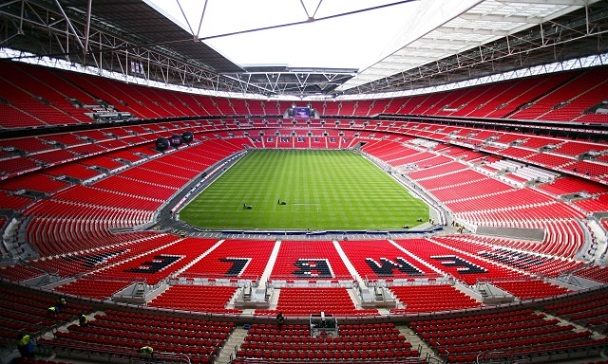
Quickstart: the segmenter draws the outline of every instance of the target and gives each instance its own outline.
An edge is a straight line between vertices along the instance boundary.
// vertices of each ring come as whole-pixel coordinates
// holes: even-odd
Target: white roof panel
[[[414,56],[424,52],[428,55],[432,54],[435,61],[494,41],[500,38],[532,27],[577,9],[584,5],[583,0],[485,0],[463,11],[418,39],[409,43],[394,53],[404,57],[401,65],[389,57],[378,61],[377,63],[362,71],[359,77],[351,79],[339,87],[339,90],[345,90],[422,66],[430,62],[427,58],[420,57],[404,60],[410,55]],[[387,60],[388,66],[383,64]],[[587,3],[597,2],[591,0]]]
[[[356,69],[358,75],[343,84],[335,91],[342,91],[422,66],[429,63],[494,41],[502,37],[533,27],[599,0],[359,0],[174,0],[142,0],[150,5],[233,62],[244,68],[255,66],[283,66],[295,68],[340,69]]]

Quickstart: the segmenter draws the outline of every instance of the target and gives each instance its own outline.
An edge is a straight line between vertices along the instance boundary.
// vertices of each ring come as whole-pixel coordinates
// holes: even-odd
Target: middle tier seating
[[[234,295],[236,291],[236,287],[214,286],[182,285],[173,285],[149,303],[148,305],[154,307],[162,307],[170,309],[228,314],[240,314],[243,310],[226,308],[227,304]]]
[[[494,285],[522,299],[536,299],[555,296],[570,292],[570,290],[564,287],[557,286],[553,284],[536,279],[529,279],[525,280],[502,281],[500,280],[492,282]]]
[[[476,307],[480,307],[481,303],[468,296],[451,285],[438,285],[402,286],[393,286],[389,288],[406,308],[394,308],[389,311],[395,314],[426,312],[434,312],[465,309]]]
[[[295,316],[308,316],[311,314],[317,314],[323,311],[329,314],[340,316],[374,316],[379,314],[376,309],[357,309],[351,297],[346,289],[342,288],[281,288],[279,294],[279,299],[276,309],[263,310],[259,309],[254,314],[274,317],[281,311],[286,317]]]

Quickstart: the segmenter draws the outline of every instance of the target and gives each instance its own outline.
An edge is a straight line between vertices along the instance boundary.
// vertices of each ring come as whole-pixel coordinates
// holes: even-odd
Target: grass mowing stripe
[[[180,213],[180,218],[194,226],[211,229],[274,229],[349,230],[376,230],[399,229],[406,225],[415,227],[418,218],[428,219],[428,205],[416,198],[384,172],[362,156],[348,151],[324,150],[252,150],[234,166],[192,201]],[[250,210],[242,208],[244,204],[252,206]],[[277,204],[278,200],[285,201],[286,205]]]

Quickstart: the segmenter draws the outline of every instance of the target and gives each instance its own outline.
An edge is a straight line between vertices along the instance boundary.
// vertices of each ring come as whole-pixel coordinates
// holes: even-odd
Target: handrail
[[[549,350],[542,348],[529,347],[524,349],[508,349],[503,351],[481,352],[477,355],[476,362],[480,364],[485,362],[482,360],[504,359],[512,358],[515,356],[536,357],[545,356],[549,356],[553,353],[562,351],[579,350],[584,349],[588,352],[597,350],[599,352],[605,348],[605,343],[600,343],[596,344],[592,343],[582,343],[578,344],[568,345],[561,348],[556,348]],[[484,356],[490,356],[489,358],[485,359]]]
[[[124,358],[129,364],[142,358],[141,354],[135,352],[135,350],[130,350],[122,348],[104,348],[87,344],[77,345],[79,344],[70,344],[64,343],[58,344],[47,341],[38,344],[38,347],[45,349],[46,348],[51,349],[47,351],[60,351],[69,353],[66,357],[79,357],[82,355],[77,355],[77,351],[89,357],[93,354],[106,356],[114,362],[120,359],[117,356]],[[183,353],[177,353],[159,352],[155,351],[153,358],[146,358],[146,362],[153,363],[166,363],[187,364],[191,364],[191,360],[189,356]],[[67,354],[61,354],[62,358]]]

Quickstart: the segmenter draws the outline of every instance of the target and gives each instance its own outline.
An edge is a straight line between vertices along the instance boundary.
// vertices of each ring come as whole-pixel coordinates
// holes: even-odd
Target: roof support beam
[[[507,31],[496,29],[482,28],[460,27],[456,27],[444,26],[436,29],[437,31],[443,33],[453,33],[462,34],[469,35],[467,34],[481,35],[504,36],[506,36],[510,33]]]
[[[585,6],[590,3],[590,1],[584,0],[494,0],[500,3],[504,3],[508,4],[512,3],[523,4],[537,4],[542,5],[575,6]]]
[[[460,14],[459,18],[469,21],[478,21],[499,22],[510,23],[533,24],[537,24],[543,21],[543,19],[537,17],[517,15],[507,15],[485,14],[470,13]]]
[[[88,0],[87,13],[86,19],[85,32],[84,36],[85,40],[83,51],[83,63],[87,64],[86,63],[86,56],[88,51],[88,47],[90,31],[91,18],[92,6],[92,0]]]
[[[62,6],[59,2],[59,0],[55,0],[55,2],[68,26],[74,35],[75,40],[77,41],[81,48],[82,49],[86,52],[86,48],[82,42],[78,33],[72,23],[70,19],[66,14]]]
[[[182,60],[174,57],[174,53],[156,46],[144,49],[137,43],[109,32],[110,28],[104,28],[102,24],[97,24],[92,21],[88,10],[81,13],[81,17],[71,13],[72,19],[68,18],[68,9],[61,7],[58,0],[54,0],[57,6],[41,5],[39,1],[23,0],[11,1],[12,6],[0,5],[0,22],[9,32],[0,34],[0,44],[11,46],[8,42],[24,34],[21,30],[23,26],[36,30],[48,39],[37,42],[41,46],[48,45],[52,48],[36,49],[34,55],[23,55],[19,58],[39,58],[43,57],[60,58],[98,68],[97,75],[108,71],[122,73],[126,79],[130,74],[130,61],[139,62],[143,67],[145,72],[136,74],[150,81],[157,79],[167,84],[172,82],[172,78],[176,77],[179,83],[185,83],[193,86],[210,87],[215,90],[230,92],[240,92],[244,88],[253,93],[257,93],[261,91],[252,84],[237,85],[243,81],[231,79],[189,63],[189,60]],[[79,44],[78,51],[71,50],[70,44]],[[83,29],[85,34],[78,33],[78,29]],[[20,27],[10,24],[24,24]]]

